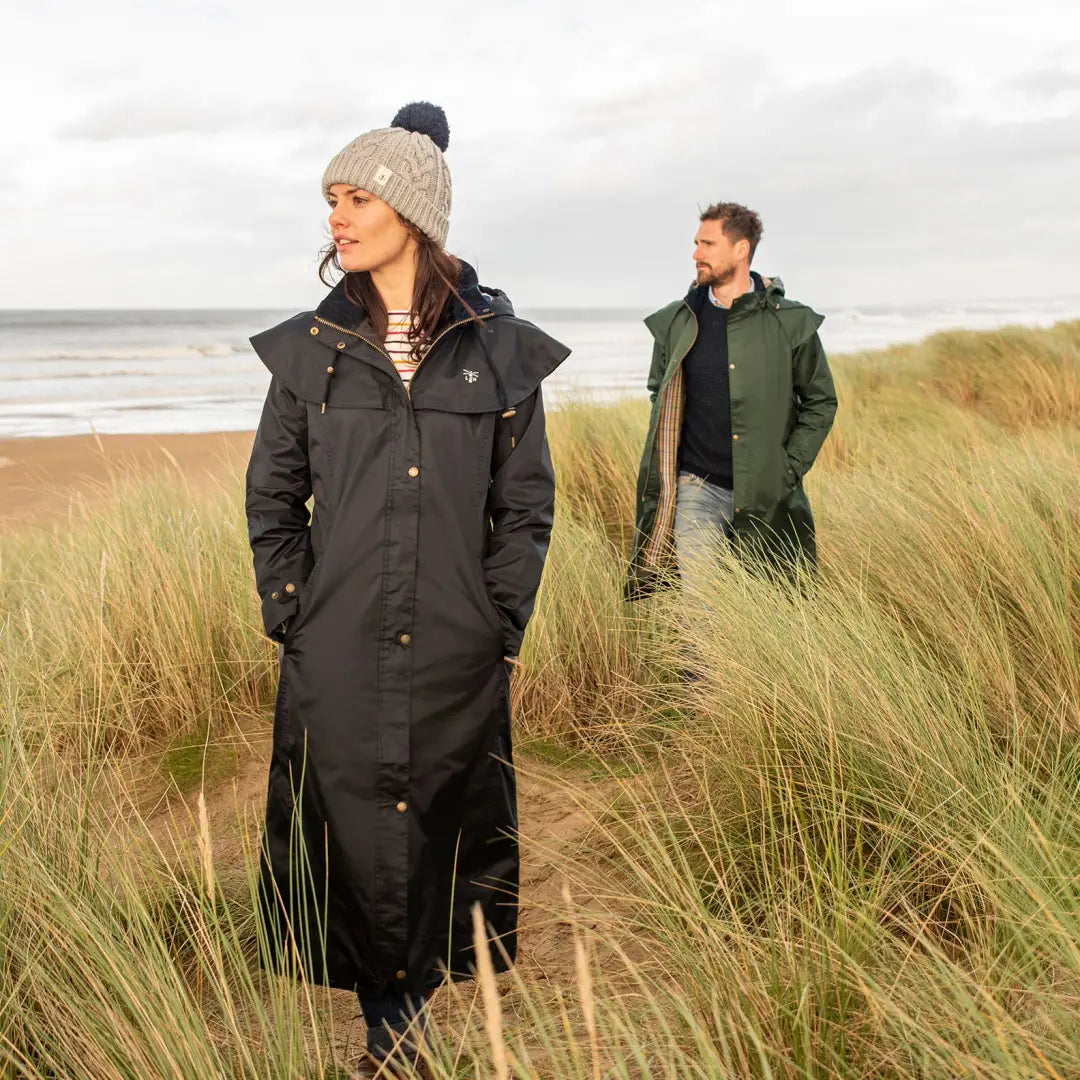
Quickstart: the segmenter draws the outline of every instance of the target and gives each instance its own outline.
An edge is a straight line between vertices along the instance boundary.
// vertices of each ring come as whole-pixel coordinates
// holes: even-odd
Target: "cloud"
[[[519,277],[521,294],[540,296],[534,303],[558,303],[570,282],[594,282],[577,298],[579,303],[645,303],[665,279],[680,287],[688,272],[697,207],[719,198],[748,202],[763,214],[767,233],[760,256],[763,269],[779,272],[795,289],[844,303],[888,298],[913,302],[935,295],[1012,296],[1047,263],[1066,269],[1080,237],[1076,190],[1080,190],[1080,110],[1043,120],[998,122],[958,111],[959,90],[951,76],[902,64],[798,88],[776,87],[753,103],[720,113],[721,102],[698,98],[693,108],[669,107],[665,123],[636,126],[631,136],[613,132],[590,148],[593,175],[581,167],[588,157],[580,146],[562,145],[556,154],[534,153],[516,186],[474,203],[471,192],[464,193],[453,238],[469,232],[520,240],[523,255],[497,251],[499,271]],[[1075,270],[1062,288],[1080,289]],[[568,162],[579,167],[563,175],[558,168]]]
[[[309,98],[272,98],[245,102],[232,98],[215,100],[191,96],[189,92],[163,89],[153,93],[127,92],[90,106],[81,116],[60,126],[57,131],[58,139],[97,142],[147,139],[178,135],[220,136],[238,132],[283,133],[326,133],[342,128],[350,131],[361,123],[360,111],[355,104],[336,98],[325,100],[313,92]],[[372,128],[371,115],[384,115],[388,124],[401,103],[386,102],[381,109],[368,98],[365,102],[366,127]]]
[[[1014,295],[1048,266],[1080,293],[1075,247],[1080,243],[1080,104],[1071,97],[1080,87],[1061,18],[1017,24],[1007,2],[980,0],[978,20],[958,2],[945,10],[927,0],[884,0],[871,8],[835,0],[808,9],[782,0],[765,38],[751,31],[724,38],[732,13],[716,3],[665,10],[662,20],[644,0],[551,1],[543,12],[523,1],[500,6],[499,17],[463,25],[456,10],[418,0],[410,65],[372,42],[396,40],[400,17],[388,8],[356,14],[320,1],[302,11],[279,0],[229,6],[202,0],[182,10],[107,0],[92,11],[63,0],[16,14],[18,36],[27,38],[55,17],[47,80],[30,52],[0,70],[0,88],[8,100],[24,100],[0,133],[0,293],[7,303],[34,303],[35,268],[62,259],[84,302],[294,306],[317,291],[311,264],[326,232],[318,179],[329,157],[355,135],[387,121],[404,101],[424,97],[445,105],[450,121],[454,200],[450,245],[524,305],[648,306],[684,287],[698,206],[722,197],[747,202],[764,214],[766,234],[759,261],[810,300],[881,302],[964,291],[969,296]],[[87,36],[105,20],[116,31],[90,51]],[[58,207],[68,210],[64,231],[40,229]]]
[[[118,139],[145,138],[181,134],[219,134],[234,128],[250,125],[252,118],[251,108],[240,108],[220,103],[205,103],[181,100],[147,99],[143,96],[131,94],[119,97],[92,107],[80,118],[61,127],[57,133],[60,139],[80,139],[102,142]]]
[[[1014,77],[1006,81],[1005,88],[1023,93],[1036,98],[1053,98],[1071,91],[1080,91],[1080,71],[1062,68],[1039,68]]]
[[[553,98],[525,124],[513,101],[447,107],[456,130],[450,157],[456,187],[450,246],[528,306],[570,304],[647,305],[685,284],[697,208],[718,198],[742,200],[762,212],[767,230],[759,261],[765,270],[780,272],[794,292],[839,302],[920,299],[942,287],[984,296],[1012,292],[1018,266],[1060,262],[1080,238],[1069,213],[1056,214],[1053,228],[1036,208],[1073,206],[1080,183],[1080,111],[1046,119],[997,121],[960,112],[954,77],[905,63],[791,87],[774,81],[751,60],[704,86],[695,71],[646,79],[634,93],[612,84],[583,98]],[[325,213],[317,180],[330,154],[356,130],[353,107],[334,102],[306,127],[315,107],[298,98],[290,103],[212,108],[197,101],[139,112],[122,133],[119,120],[132,120],[118,100],[96,116],[102,138],[65,143],[64,161],[76,154],[97,165],[92,191],[100,243],[132,262],[144,251],[170,253],[152,272],[159,291],[179,292],[176,302],[282,305],[314,288],[313,260],[325,237]]]

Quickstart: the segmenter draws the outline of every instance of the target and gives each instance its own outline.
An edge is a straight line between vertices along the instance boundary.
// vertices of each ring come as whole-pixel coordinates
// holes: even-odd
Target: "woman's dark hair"
[[[413,301],[413,319],[409,334],[413,356],[418,359],[426,344],[432,341],[450,322],[452,309],[450,298],[455,296],[470,317],[476,321],[477,315],[462,298],[457,287],[461,269],[460,261],[411,223],[398,214],[398,218],[418,242],[417,263]],[[344,273],[346,298],[365,310],[377,339],[382,342],[387,334],[388,315],[384,302],[367,271]],[[324,284],[332,286],[336,283],[331,276],[334,270],[340,270],[335,246],[331,245],[324,250],[318,273]]]

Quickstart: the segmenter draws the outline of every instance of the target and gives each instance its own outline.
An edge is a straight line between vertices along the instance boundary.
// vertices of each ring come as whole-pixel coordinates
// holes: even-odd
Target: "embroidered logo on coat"
[[[471,384],[476,382],[479,376],[479,371],[464,369],[462,373],[466,381]]]

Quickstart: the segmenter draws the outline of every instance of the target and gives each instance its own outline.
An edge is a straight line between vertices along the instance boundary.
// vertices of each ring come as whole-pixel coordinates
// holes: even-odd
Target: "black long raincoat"
[[[471,908],[477,901],[511,961],[515,954],[518,870],[515,789],[511,760],[508,657],[517,654],[540,581],[553,521],[554,479],[546,438],[540,383],[570,351],[515,314],[505,295],[478,287],[472,268],[464,267],[458,291],[482,321],[479,326],[455,300],[452,326],[436,338],[407,391],[364,315],[337,286],[315,313],[303,313],[251,339],[272,377],[247,473],[247,517],[266,632],[283,643],[264,834],[262,915],[272,943],[272,967],[296,946],[309,979],[371,996],[427,990],[441,982],[443,968],[464,976],[472,964]]]

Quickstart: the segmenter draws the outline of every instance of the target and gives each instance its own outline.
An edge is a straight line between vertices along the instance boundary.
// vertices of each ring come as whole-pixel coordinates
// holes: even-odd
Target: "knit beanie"
[[[451,176],[443,154],[449,144],[449,127],[443,109],[427,102],[415,102],[403,107],[392,120],[390,127],[367,132],[354,139],[331,160],[323,175],[322,186],[324,197],[328,197],[331,185],[341,183],[365,190],[379,197],[441,246],[445,245],[449,224],[448,218],[451,207]]]

